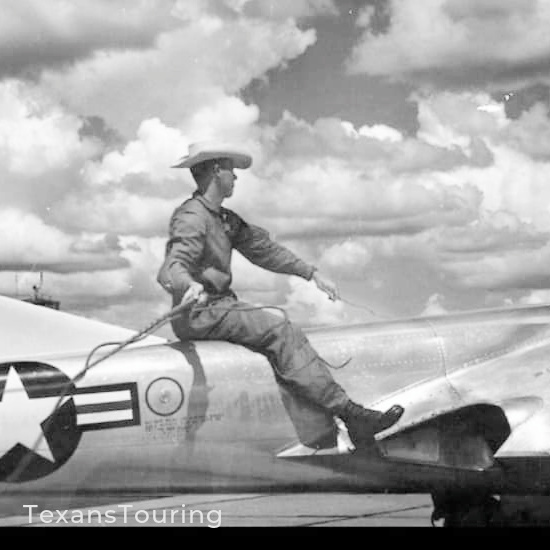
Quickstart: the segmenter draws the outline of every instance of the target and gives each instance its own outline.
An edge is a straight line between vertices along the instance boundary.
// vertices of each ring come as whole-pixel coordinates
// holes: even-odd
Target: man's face
[[[221,159],[217,161],[216,175],[219,187],[224,198],[228,198],[233,194],[234,186],[234,182],[237,178],[234,172],[233,160],[229,159]]]

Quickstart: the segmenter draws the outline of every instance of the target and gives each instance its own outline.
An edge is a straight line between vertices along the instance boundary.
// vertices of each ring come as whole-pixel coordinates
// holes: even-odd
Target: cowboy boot
[[[385,412],[367,409],[357,404],[350,400],[345,406],[343,411],[338,415],[346,425],[348,432],[351,441],[357,449],[362,449],[373,448],[375,441],[374,437],[376,433],[387,429],[396,423],[402,415],[405,410],[399,405],[394,405]]]

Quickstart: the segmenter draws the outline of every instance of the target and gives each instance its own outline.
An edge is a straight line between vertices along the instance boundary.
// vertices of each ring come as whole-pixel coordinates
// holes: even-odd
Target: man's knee
[[[271,319],[266,332],[275,336],[289,339],[290,338],[297,340],[301,340],[305,338],[303,331],[298,327],[294,325],[291,321],[286,318],[274,318],[276,319]]]

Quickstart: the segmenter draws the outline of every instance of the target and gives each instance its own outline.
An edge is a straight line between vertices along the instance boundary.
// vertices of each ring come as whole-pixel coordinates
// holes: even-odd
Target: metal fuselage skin
[[[276,457],[281,449],[296,441],[296,434],[282,403],[271,367],[265,358],[242,347],[223,342],[177,342],[125,350],[88,371],[68,396],[65,423],[61,429],[73,434],[72,447],[61,451],[62,460],[41,456],[31,469],[45,461],[43,470],[27,479],[6,480],[0,487],[5,494],[38,494],[55,490],[72,494],[81,491],[267,489],[345,489],[407,491],[428,491],[439,483],[491,485],[510,492],[546,492],[550,485],[545,459],[550,449],[550,307],[544,306],[515,309],[472,312],[446,316],[309,331],[309,340],[322,357],[335,366],[351,359],[348,365],[332,373],[353,400],[381,410],[397,402],[405,407],[405,414],[395,428],[381,436],[382,444],[406,430],[453,411],[485,403],[502,408],[511,432],[495,454],[496,463],[512,463],[509,473],[500,468],[483,471],[439,468],[423,463],[422,454],[403,460],[370,460],[354,453],[309,460],[287,460]],[[84,356],[21,358],[25,363],[45,365],[72,378],[84,368]],[[103,406],[116,394],[122,396],[118,406]],[[14,410],[13,415],[24,417],[28,410]],[[528,474],[517,465],[528,460]],[[29,407],[39,397],[29,396]],[[68,410],[72,399],[77,408]]]

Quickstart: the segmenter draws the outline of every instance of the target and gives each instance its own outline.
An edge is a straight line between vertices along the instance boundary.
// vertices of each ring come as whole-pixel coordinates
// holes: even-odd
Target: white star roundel
[[[69,378],[56,368],[44,364],[31,362],[0,364],[0,481],[17,482],[38,478],[49,474],[65,463],[75,450],[81,437],[81,431],[76,424],[76,410],[72,397],[74,386]],[[65,392],[65,396],[56,409],[61,394]]]
[[[136,382],[129,382],[76,388],[73,382],[62,372],[53,366],[37,362],[0,363],[0,482],[17,483],[45,477],[61,467],[74,454],[84,431],[131,427],[140,425],[139,403]]]

